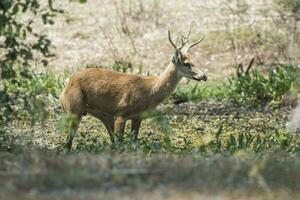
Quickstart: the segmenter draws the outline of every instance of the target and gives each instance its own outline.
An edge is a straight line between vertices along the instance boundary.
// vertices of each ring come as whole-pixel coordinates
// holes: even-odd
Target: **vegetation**
[[[290,113],[296,104],[300,86],[300,70],[296,59],[292,60],[291,48],[296,51],[299,40],[298,20],[299,2],[286,0],[276,0],[274,5],[280,17],[273,20],[275,24],[267,31],[257,25],[248,27],[247,14],[251,5],[242,0],[234,1],[224,1],[221,14],[226,15],[231,14],[235,17],[225,22],[226,32],[212,31],[207,34],[207,40],[203,45],[203,51],[220,53],[220,49],[227,49],[232,57],[230,64],[233,73],[225,75],[224,80],[217,77],[204,84],[189,82],[178,86],[170,98],[163,102],[155,112],[145,114],[146,119],[142,126],[139,141],[133,142],[128,124],[124,144],[112,145],[102,123],[89,116],[84,117],[78,131],[72,151],[67,153],[62,147],[67,136],[65,129],[67,120],[59,104],[59,96],[71,72],[66,70],[61,74],[47,66],[49,59],[53,56],[50,39],[37,28],[43,24],[51,28],[58,14],[63,12],[54,8],[54,2],[49,1],[45,4],[35,0],[25,1],[7,1],[0,1],[0,50],[0,69],[1,73],[0,88],[0,178],[5,181],[0,181],[0,199],[59,199],[64,196],[74,199],[98,199],[100,195],[108,199],[117,199],[121,196],[131,198],[144,195],[148,196],[157,195],[157,199],[163,199],[165,190],[171,199],[186,199],[187,188],[191,197],[208,199],[219,193],[232,199],[236,198],[273,199],[296,199],[300,197],[299,171],[300,140],[299,129],[292,133],[286,126]],[[135,58],[135,54],[143,57],[136,38],[142,35],[142,30],[135,23],[143,24],[143,20],[154,19],[156,28],[165,27],[157,10],[162,9],[162,2],[157,1],[149,8],[141,1],[131,1],[129,5],[115,1],[112,6],[117,12],[116,34],[107,34],[113,30],[100,28],[104,36],[103,41],[111,50],[107,52],[112,61],[104,66],[114,70],[129,73],[148,74],[146,65]],[[130,51],[128,56],[115,44],[117,33],[126,38]],[[245,70],[239,58],[241,54],[255,57]],[[284,32],[290,33],[294,43],[290,44]],[[85,67],[97,67],[98,63],[89,64]],[[288,19],[297,23],[283,23]],[[270,49],[280,53],[274,56]],[[110,191],[118,191],[114,195]]]
[[[0,71],[1,75],[0,90],[0,111],[1,121],[5,122],[10,119],[10,115],[12,112],[12,105],[15,104],[14,100],[23,97],[16,94],[12,97],[8,95],[6,80],[9,81],[13,84],[21,85],[23,81],[29,81],[33,79],[30,72],[33,61],[43,63],[46,67],[47,63],[47,59],[38,59],[38,54],[41,54],[45,58],[52,56],[49,49],[51,42],[44,34],[39,33],[32,28],[37,19],[30,18],[25,20],[21,17],[26,15],[39,16],[42,20],[43,24],[53,24],[54,22],[52,19],[59,10],[55,10],[52,5],[52,0],[49,0],[46,7],[41,5],[38,0],[32,0],[26,1],[20,0],[14,1],[6,0],[0,2],[0,39],[1,37],[0,49],[2,49],[0,60]],[[23,98],[23,102],[29,99]]]
[[[217,100],[226,99],[236,104],[247,105],[251,107],[260,106],[272,103],[276,105],[280,104],[286,95],[297,95],[297,88],[299,88],[299,83],[300,71],[298,67],[293,65],[279,65],[268,69],[266,73],[263,73],[256,69],[254,70],[250,70],[237,76],[231,77],[229,78],[221,84],[216,86],[206,86],[202,87],[197,84],[190,84],[178,88],[173,95],[174,103],[180,103],[189,101],[206,100],[212,99]]]
[[[65,151],[61,147],[65,141],[64,127],[67,122],[59,106],[58,97],[64,85],[65,77],[71,76],[68,72],[58,76],[49,72],[45,74],[29,74],[32,79],[16,78],[6,82],[8,97],[18,96],[11,108],[15,111],[11,117],[14,123],[6,124],[4,130],[8,133],[2,140],[13,141],[1,147],[1,154],[6,163],[16,163],[19,158],[6,157],[4,152],[8,152],[12,156],[22,152],[20,160],[23,155],[32,168],[40,172],[41,163],[51,163],[48,171],[42,172],[44,178],[40,179],[40,175],[31,174],[32,179],[23,181],[17,186],[18,190],[27,191],[31,188],[35,188],[40,191],[47,190],[54,191],[61,187],[66,187],[75,190],[79,188],[94,188],[93,184],[100,185],[112,184],[108,186],[103,186],[101,191],[106,192],[105,188],[114,187],[120,188],[124,187],[137,188],[137,183],[145,179],[151,189],[157,182],[164,182],[169,186],[175,184],[194,169],[190,164],[184,165],[177,164],[191,157],[197,164],[197,171],[192,178],[188,177],[184,179],[195,187],[200,186],[206,188],[214,187],[230,190],[239,185],[240,189],[250,188],[264,192],[273,190],[277,187],[288,187],[294,194],[299,188],[295,177],[299,176],[297,171],[300,142],[300,135],[291,135],[285,126],[291,108],[284,106],[279,108],[286,95],[291,95],[291,91],[298,83],[299,69],[291,65],[281,65],[269,70],[265,73],[254,70],[236,77],[229,78],[222,84],[203,87],[196,84],[181,85],[176,90],[173,96],[160,107],[157,113],[152,113],[143,125],[142,132],[139,142],[134,143],[130,132],[126,132],[124,144],[112,146],[103,124],[93,118],[87,117],[81,125],[76,138],[73,153],[65,155]],[[91,179],[92,168],[83,163],[86,158],[81,152],[104,155],[103,162],[111,162],[114,167],[104,166],[101,176],[97,174]],[[200,175],[214,162],[226,162],[232,171],[227,175],[226,181],[221,178],[223,168],[211,168],[220,172],[210,178],[206,184],[202,184],[208,177]],[[162,170],[154,173],[165,174],[167,170],[181,170],[170,165],[174,165],[187,169],[184,173],[172,178],[167,175],[157,180],[153,179],[152,170],[154,166]],[[10,180],[12,185],[23,174],[20,172]],[[56,153],[66,158],[66,160],[56,161]],[[281,174],[282,170],[288,170],[283,179],[275,174]],[[72,167],[72,172],[65,173],[54,166],[58,166],[65,171]],[[75,160],[81,164],[74,169],[71,165]],[[134,162],[146,162],[148,165],[138,165]],[[132,163],[127,168],[122,165],[127,162]],[[144,160],[143,156],[150,156],[150,161]],[[3,170],[8,170],[9,165],[5,164]],[[289,169],[286,169],[286,162],[290,162]],[[125,155],[126,159],[120,158],[120,154]],[[215,170],[206,172],[215,174]],[[5,185],[4,191],[10,191]],[[160,164],[154,164],[161,159]],[[18,164],[21,169],[25,166]],[[108,179],[101,179],[102,175]],[[93,157],[92,162],[97,162]],[[234,168],[238,164],[240,168]],[[45,184],[37,184],[41,181]],[[34,161],[33,157],[39,159]]]
[[[231,78],[226,86],[227,86],[228,90],[228,96],[232,97],[233,100],[238,103],[248,103],[252,105],[260,105],[271,102],[280,102],[285,94],[292,90],[296,88],[299,83],[299,79],[300,71],[297,66],[287,65],[280,65],[273,68],[268,69],[266,75],[264,75],[257,70],[254,70],[247,74],[244,74],[237,78]]]

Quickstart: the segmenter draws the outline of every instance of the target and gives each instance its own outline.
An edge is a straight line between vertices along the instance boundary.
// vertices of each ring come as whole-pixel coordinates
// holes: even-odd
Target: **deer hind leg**
[[[139,130],[141,125],[141,121],[143,121],[139,118],[134,118],[136,119],[132,119],[131,126],[131,131],[133,135],[134,141],[137,141],[138,139]]]
[[[115,118],[114,125],[114,133],[115,133],[117,137],[116,137],[114,142],[115,144],[119,144],[123,139],[124,130],[125,130],[126,121],[122,116],[118,116]]]
[[[64,92],[61,98],[61,101],[64,109],[67,113],[67,125],[68,135],[67,139],[66,146],[68,150],[71,150],[73,141],[74,138],[80,122],[81,120],[82,114],[83,116],[85,112],[84,107],[84,97],[79,86],[75,85],[70,85],[73,87],[68,87]]]
[[[102,113],[104,112],[97,111],[93,109],[89,108],[86,108],[87,113],[88,113],[97,118],[104,124],[109,134],[111,142],[113,143],[114,141],[113,132],[114,134],[114,117],[108,114]]]

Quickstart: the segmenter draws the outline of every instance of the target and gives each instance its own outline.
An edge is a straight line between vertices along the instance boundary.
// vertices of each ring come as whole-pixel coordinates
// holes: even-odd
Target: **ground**
[[[278,131],[285,132],[285,124],[288,118],[289,106],[274,110],[272,107],[256,108],[239,107],[229,103],[206,102],[190,103],[176,105],[168,104],[161,105],[158,110],[165,115],[169,122],[169,127],[151,117],[143,124],[139,143],[133,143],[130,139],[130,133],[127,132],[126,143],[123,147],[114,147],[109,144],[109,139],[102,124],[89,116],[84,119],[76,136],[74,148],[70,154],[58,149],[65,139],[66,134],[59,134],[57,127],[58,120],[46,121],[44,127],[37,125],[33,128],[26,123],[12,124],[13,132],[23,138],[26,145],[11,146],[0,154],[2,163],[0,170],[1,182],[0,197],[4,199],[61,199],[69,198],[76,199],[154,199],[209,199],[295,199],[299,197],[300,164],[297,152],[300,140],[298,136],[280,135],[290,138],[280,142],[276,135]],[[241,147],[243,142],[236,140],[236,145],[230,144],[231,149],[227,149],[227,144],[231,135],[237,136],[241,133],[248,133],[254,136],[259,136],[263,142],[258,144],[258,139],[254,138],[249,146]],[[221,148],[216,148],[216,132],[220,132]],[[169,133],[170,138],[165,136],[167,128]],[[169,138],[171,145],[166,145]],[[248,141],[244,139],[245,146]],[[284,142],[289,142],[286,147]]]

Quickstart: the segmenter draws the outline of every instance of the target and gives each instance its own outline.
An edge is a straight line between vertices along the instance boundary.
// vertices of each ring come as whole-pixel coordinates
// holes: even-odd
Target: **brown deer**
[[[67,140],[66,147],[70,150],[72,146],[72,142],[82,116],[88,113],[102,121],[106,128],[110,136],[112,142],[119,143],[122,139],[126,121],[131,119],[131,131],[134,135],[134,139],[137,140],[140,127],[142,121],[141,116],[142,112],[152,109],[169,96],[175,88],[178,82],[184,77],[198,81],[207,81],[207,76],[191,62],[188,53],[190,49],[201,42],[204,37],[194,43],[186,48],[191,30],[191,28],[186,36],[181,35],[181,44],[178,48],[171,38],[170,31],[168,31],[168,38],[175,51],[172,61],[160,75],[156,76],[145,77],[136,75],[122,73],[100,68],[91,68],[78,72],[73,75],[61,94],[60,100],[63,108],[67,113],[70,119],[68,124],[69,132]]]

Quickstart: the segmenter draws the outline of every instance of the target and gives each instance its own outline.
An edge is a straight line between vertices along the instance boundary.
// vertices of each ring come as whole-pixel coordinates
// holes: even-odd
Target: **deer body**
[[[135,75],[116,72],[110,70],[99,68],[94,68],[86,69],[73,75],[63,91],[60,98],[63,109],[70,115],[74,115],[77,120],[71,120],[69,124],[70,133],[67,142],[67,147],[71,149],[73,139],[79,124],[81,117],[87,113],[97,118],[103,122],[111,138],[112,142],[116,142],[113,134],[118,134],[121,140],[125,127],[126,120],[132,120],[131,126],[131,130],[134,134],[134,138],[137,139],[138,133],[140,128],[141,120],[140,116],[142,112],[149,110],[155,107],[162,101],[170,95],[182,77],[192,78],[199,81],[206,80],[206,75],[199,70],[196,70],[190,62],[187,56],[181,53],[180,49],[177,49],[173,60],[159,76],[146,77]],[[185,67],[181,69],[184,65]]]
[[[92,68],[84,70],[75,74],[68,83],[61,96],[61,102],[65,110],[72,110],[71,106],[75,107],[73,111],[81,115],[93,110],[98,110],[112,116],[122,116],[129,119],[136,117],[142,112],[152,108],[159,104],[163,100],[175,89],[177,83],[181,79],[174,68],[173,64],[170,64],[166,71],[159,76],[147,77],[121,73],[101,68]],[[72,100],[76,105],[69,105]]]

